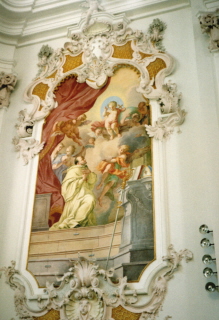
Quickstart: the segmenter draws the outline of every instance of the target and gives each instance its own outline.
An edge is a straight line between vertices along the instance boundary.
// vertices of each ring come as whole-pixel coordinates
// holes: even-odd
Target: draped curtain
[[[64,201],[61,195],[61,185],[58,179],[55,175],[52,169],[51,159],[51,155],[54,149],[64,138],[64,134],[58,135],[59,136],[52,135],[54,124],[58,121],[66,121],[71,119],[75,119],[80,115],[90,110],[99,96],[105,91],[109,84],[109,81],[102,89],[94,89],[90,87],[85,83],[82,84],[77,82],[75,78],[71,78],[64,81],[56,92],[55,98],[58,103],[58,107],[52,111],[47,118],[43,128],[42,139],[45,143],[45,145],[40,155],[36,188],[36,194],[52,193],[49,220],[49,226],[58,221],[64,205]]]

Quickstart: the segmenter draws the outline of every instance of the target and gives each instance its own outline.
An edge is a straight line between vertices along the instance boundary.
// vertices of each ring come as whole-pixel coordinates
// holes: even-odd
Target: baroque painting
[[[135,90],[139,81],[137,72],[128,67],[119,69],[103,88],[98,90],[90,88],[87,84],[78,84],[75,77],[70,77],[57,87],[55,94],[58,105],[46,119],[42,134],[42,141],[46,141],[45,147],[40,153],[33,218],[28,264],[29,270],[34,274],[37,265],[41,262],[56,259],[67,259],[76,257],[79,251],[82,256],[93,256],[101,262],[112,264],[112,256],[118,256],[122,245],[126,242],[129,231],[125,221],[124,215],[130,215],[130,210],[126,208],[127,186],[129,182],[147,180],[151,183],[147,185],[150,200],[146,209],[143,199],[139,199],[137,194],[133,194],[132,211],[150,211],[150,217],[144,217],[144,213],[140,215],[139,225],[150,222],[150,248],[145,248],[139,237],[137,248],[142,255],[147,249],[149,260],[153,259],[153,219],[151,182],[152,178],[151,141],[145,130],[145,125],[150,124],[150,102]],[[70,245],[70,237],[63,242],[65,231],[68,235],[70,231],[80,236],[83,229],[83,239],[87,239],[78,250],[73,241]],[[89,240],[89,236],[100,232],[101,228],[107,230],[108,235],[99,240],[101,249],[96,244]],[[130,280],[137,280],[140,272],[136,272],[135,279],[131,275]],[[134,209],[138,201],[140,205],[139,210]],[[146,194],[144,190],[145,186],[141,187],[141,193]],[[142,264],[139,269],[145,267],[146,263]],[[132,255],[137,255],[132,248]],[[126,232],[122,229],[127,228]]]
[[[24,100],[34,105],[32,111],[20,110],[13,145],[26,164],[33,160],[29,175],[29,188],[25,198],[23,231],[20,240],[23,244],[19,253],[21,268],[25,268],[23,278],[12,260],[12,266],[3,269],[10,285],[14,289],[16,310],[21,318],[52,317],[57,310],[57,317],[72,319],[107,319],[132,316],[148,319],[156,316],[161,307],[167,288],[167,284],[184,256],[188,262],[193,256],[187,249],[177,253],[171,244],[168,248],[169,255],[165,256],[167,221],[163,204],[164,177],[160,144],[155,143],[152,149],[151,137],[161,141],[173,133],[173,129],[183,123],[186,113],[178,105],[181,95],[177,93],[177,85],[164,79],[173,71],[174,61],[162,45],[162,34],[167,25],[156,18],[149,26],[147,34],[127,27],[128,21],[124,15],[114,16],[107,13],[95,13],[95,20],[90,20],[92,12],[84,20],[68,29],[68,36],[71,40],[65,43],[63,48],[53,49],[45,44],[39,52],[38,73],[24,93]],[[153,124],[151,120],[152,114],[151,103],[153,103]],[[29,235],[30,231],[30,241],[25,241]]]

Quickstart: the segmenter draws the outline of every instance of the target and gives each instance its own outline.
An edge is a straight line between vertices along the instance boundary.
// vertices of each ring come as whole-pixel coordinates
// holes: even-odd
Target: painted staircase
[[[69,229],[64,230],[48,231],[32,232],[31,235],[29,249],[28,264],[27,268],[35,277],[40,287],[45,287],[45,281],[50,281],[52,282],[56,280],[56,276],[60,276],[70,268],[71,264],[71,259],[76,259],[79,255],[89,259],[95,259],[105,260],[108,256],[112,239],[112,235],[114,228],[114,223],[110,223],[110,224],[98,226]],[[115,256],[119,253],[119,249],[121,241],[121,221],[118,221],[116,227],[110,257]]]

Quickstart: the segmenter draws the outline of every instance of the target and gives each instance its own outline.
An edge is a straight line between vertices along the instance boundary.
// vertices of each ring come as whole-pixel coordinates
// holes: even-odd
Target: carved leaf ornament
[[[218,52],[219,50],[219,9],[216,10],[216,11],[212,13],[213,12],[206,13],[202,15],[199,17],[199,21],[202,32],[203,33],[205,33],[210,37],[209,42],[209,47],[210,52]]]
[[[34,296],[27,298],[25,285],[23,285],[24,281],[18,270],[15,269],[15,262],[13,261],[11,266],[0,269],[5,275],[6,281],[14,291],[15,308],[19,319],[25,319],[32,320],[39,316],[41,320],[50,310],[56,310],[60,312],[60,319],[64,320],[87,320],[122,319],[121,314],[127,314],[129,319],[149,319],[155,319],[163,303],[166,294],[168,281],[173,277],[173,273],[177,270],[183,258],[188,262],[192,259],[193,255],[189,250],[181,250],[179,253],[175,251],[173,245],[168,247],[169,254],[162,259],[168,263],[166,268],[155,277],[151,285],[151,292],[149,301],[141,303],[141,294],[139,290],[134,290],[131,283],[127,283],[126,277],[115,279],[113,268],[107,271],[99,268],[95,263],[80,256],[77,260],[72,261],[72,267],[61,277],[57,279],[56,283],[47,283],[43,295]],[[35,308],[31,303],[35,302]]]
[[[107,13],[101,12],[99,4],[95,0],[91,0],[85,5],[90,8],[87,12],[87,16],[80,21],[79,25],[69,28],[68,34],[70,41],[66,42],[63,47],[55,50],[46,45],[42,47],[38,55],[38,73],[26,90],[23,99],[33,105],[32,111],[22,110],[19,115],[19,121],[16,125],[17,135],[14,139],[15,150],[20,152],[26,165],[35,153],[36,155],[43,147],[43,143],[35,141],[27,151],[27,144],[22,141],[32,136],[33,128],[36,123],[46,118],[53,109],[58,106],[54,99],[54,93],[60,84],[67,78],[75,76],[80,84],[85,82],[94,89],[98,89],[104,86],[108,78],[114,75],[119,68],[125,67],[132,68],[139,76],[139,86],[135,89],[147,99],[157,101],[160,106],[161,116],[152,126],[147,126],[146,130],[150,136],[160,140],[166,139],[173,132],[175,127],[181,125],[185,118],[185,111],[181,109],[179,105],[181,94],[177,93],[177,85],[171,82],[164,83],[165,77],[171,74],[174,68],[174,60],[165,50],[162,43],[164,31],[167,25],[158,19],[154,19],[146,34],[138,30],[134,31],[128,27],[128,20],[124,17],[115,17]],[[28,151],[32,155],[27,155]]]
[[[0,109],[5,107],[6,108],[9,106],[10,102],[10,97],[11,93],[14,89],[17,82],[17,76],[13,74],[7,74],[3,72],[0,72]]]

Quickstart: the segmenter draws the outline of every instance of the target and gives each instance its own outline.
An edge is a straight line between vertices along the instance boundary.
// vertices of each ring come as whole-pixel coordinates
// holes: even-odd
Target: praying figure
[[[50,230],[55,230],[89,226],[96,225],[96,220],[94,210],[96,202],[94,194],[92,190],[96,182],[96,174],[90,171],[87,165],[86,159],[82,156],[78,156],[75,160],[75,164],[67,169],[67,173],[62,183],[62,195],[64,199],[65,203],[64,209],[60,218],[60,220],[51,227]]]

